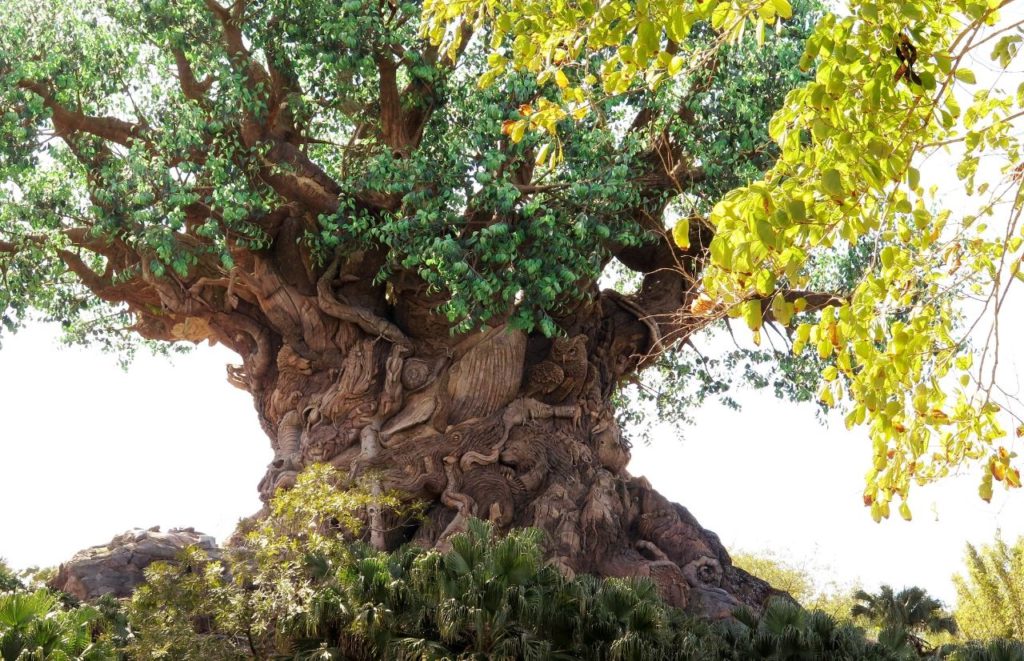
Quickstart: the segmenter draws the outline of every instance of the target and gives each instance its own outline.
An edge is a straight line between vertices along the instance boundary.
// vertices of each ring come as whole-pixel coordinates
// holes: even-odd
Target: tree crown
[[[72,338],[115,342],[131,333],[153,341],[220,340],[244,357],[234,381],[254,390],[284,344],[314,358],[325,354],[317,313],[348,321],[399,345],[416,338],[442,347],[460,334],[498,324],[551,336],[631,324],[634,338],[621,344],[613,381],[656,363],[668,374],[696,364],[682,344],[725,317],[743,318],[758,345],[767,325],[784,328],[798,360],[783,350],[758,354],[779,362],[776,390],[806,397],[813,382],[823,406],[844,408],[848,425],[869,425],[874,459],[863,501],[880,520],[895,498],[905,518],[910,484],[934,481],[965,461],[984,465],[980,496],[990,499],[994,481],[1021,486],[1004,430],[1017,426],[996,383],[996,327],[973,346],[979,322],[998,314],[1019,264],[1018,90],[979,86],[967,63],[984,47],[1002,69],[1015,58],[1022,38],[998,18],[1009,2],[855,1],[843,16],[779,0],[635,3],[427,2],[200,0],[36,0],[0,5],[0,134],[0,254],[4,326],[15,329],[32,308],[64,323]],[[986,197],[976,212],[954,213],[921,180],[921,160],[939,148],[955,147],[956,171],[968,193]],[[618,263],[641,281],[625,294],[600,293],[600,278]],[[1001,159],[997,175],[979,173],[982,155]],[[697,400],[724,387],[713,377],[697,386]],[[981,311],[962,301],[981,298]]]

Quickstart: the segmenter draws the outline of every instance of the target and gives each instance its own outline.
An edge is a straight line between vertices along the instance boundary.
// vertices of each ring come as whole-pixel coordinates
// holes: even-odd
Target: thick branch
[[[339,262],[336,258],[317,282],[317,300],[320,307],[324,312],[336,318],[356,325],[369,334],[383,338],[395,344],[410,348],[412,344],[399,327],[393,323],[364,308],[341,303],[332,290],[332,283],[339,266]]]
[[[100,298],[109,302],[124,302],[119,299],[112,297],[108,290],[112,287],[112,282],[93,271],[78,255],[70,251],[61,249],[56,252],[61,259],[90,290]]]
[[[66,108],[57,102],[49,88],[41,82],[29,80],[21,80],[19,86],[40,96],[44,104],[52,112],[52,119],[57,132],[63,136],[72,133],[81,131],[111,142],[127,146],[131,141],[140,135],[140,126],[112,117],[94,117]]]
[[[185,54],[183,50],[179,48],[173,48],[171,51],[175,60],[181,90],[185,97],[203,105],[206,101],[205,95],[212,85],[213,81],[212,77],[208,76],[201,81],[197,80]]]
[[[230,57],[241,61],[248,65],[249,73],[259,80],[266,78],[266,74],[260,71],[256,65],[252,63],[247,50],[244,45],[244,40],[240,27],[244,6],[244,2],[236,2],[232,10],[227,9],[214,0],[204,0],[206,6],[221,23],[224,43]]]
[[[379,76],[379,96],[381,131],[383,143],[394,153],[399,154],[404,153],[407,147],[402,118],[401,100],[397,80],[397,65],[388,54],[378,54],[376,60]]]

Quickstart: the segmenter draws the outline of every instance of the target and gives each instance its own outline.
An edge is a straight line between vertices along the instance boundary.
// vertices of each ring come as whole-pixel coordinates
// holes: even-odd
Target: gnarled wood
[[[500,327],[466,336],[448,350],[413,338],[392,321],[347,309],[339,312],[337,299],[325,289],[335,271],[332,266],[317,299],[305,299],[342,328],[315,341],[317,325],[305,323],[299,347],[285,342],[277,352],[276,370],[257,397],[262,416],[271,424],[275,456],[259,488],[264,498],[292,484],[297,471],[314,462],[329,462],[354,479],[369,478],[372,491],[395,490],[406,500],[426,503],[425,519],[384,530],[386,515],[373,506],[367,514],[371,543],[382,548],[409,541],[440,548],[474,516],[489,519],[501,530],[530,525],[545,530],[550,561],[567,573],[587,572],[607,576],[649,576],[671,603],[713,617],[726,617],[741,603],[758,609],[773,590],[766,584],[735,568],[715,535],[703,529],[685,509],[666,500],[645,480],[628,474],[629,445],[616,424],[609,397],[625,363],[636,365],[638,349],[658,341],[655,330],[641,322],[639,335],[613,333],[600,324],[587,324],[594,331],[563,338],[529,340],[548,351],[527,351],[528,336]],[[636,309],[611,294],[605,304],[593,307],[595,314],[606,318],[608,305],[635,319]],[[271,304],[280,295],[259,291],[260,298]]]

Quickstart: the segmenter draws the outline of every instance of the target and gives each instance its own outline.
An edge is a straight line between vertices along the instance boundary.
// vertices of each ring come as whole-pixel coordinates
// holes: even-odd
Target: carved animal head
[[[302,434],[302,454],[304,459],[311,462],[324,462],[330,460],[347,446],[351,444],[358,431],[353,429],[339,429],[331,425],[322,424],[313,427]]]
[[[702,556],[683,567],[683,573],[689,584],[694,587],[698,587],[703,585],[712,586],[720,585],[723,574],[723,570],[720,564],[716,559],[706,556]]]
[[[554,360],[560,363],[573,363],[577,362],[586,356],[586,345],[587,339],[585,335],[578,335],[570,338],[558,337],[553,340],[551,351],[551,355]]]
[[[628,463],[630,457],[629,453],[621,442],[621,435],[617,424],[611,417],[600,421],[592,430],[592,443],[596,449],[599,460],[604,467],[614,473],[621,471]]]
[[[310,361],[300,356],[288,345],[284,345],[278,353],[276,361],[279,371],[284,372],[290,371],[301,374],[308,375],[312,373]]]

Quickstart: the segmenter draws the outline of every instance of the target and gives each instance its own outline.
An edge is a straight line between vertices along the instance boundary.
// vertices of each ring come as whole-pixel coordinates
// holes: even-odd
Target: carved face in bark
[[[375,537],[375,544],[400,543],[404,538],[444,548],[471,516],[489,518],[501,529],[533,525],[547,532],[550,560],[566,572],[652,576],[672,603],[726,603],[707,590],[725,590],[735,572],[716,539],[689,517],[624,470],[630,456],[606,398],[617,359],[606,348],[587,355],[588,334],[552,340],[545,358],[528,366],[526,336],[499,328],[441,349],[411,340],[401,343],[347,334],[348,348],[337,347],[330,362],[302,358],[294,349],[280,349],[276,386],[265,399],[264,417],[276,427],[275,458],[260,488],[265,497],[293,483],[296,471],[313,462],[329,462],[355,477],[371,469],[379,486],[428,503],[427,520],[404,536]],[[691,590],[703,590],[699,599],[691,597]],[[385,516],[374,507],[367,516]],[[759,591],[748,603],[764,597]]]

